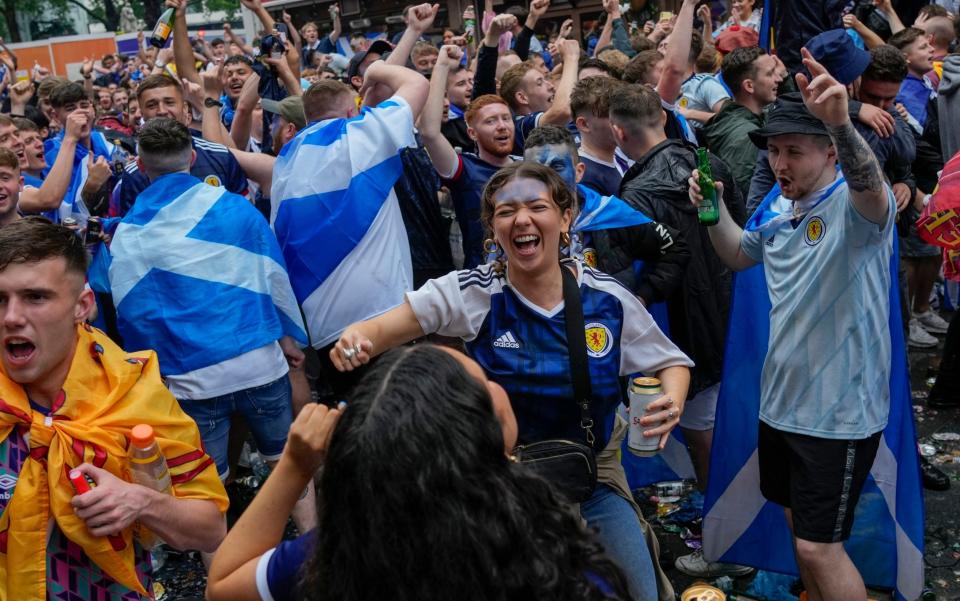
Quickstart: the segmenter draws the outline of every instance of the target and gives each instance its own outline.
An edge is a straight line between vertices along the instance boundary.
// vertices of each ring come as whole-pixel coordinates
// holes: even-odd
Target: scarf
[[[173,396],[163,387],[155,354],[151,350],[129,355],[98,330],[84,324],[77,327],[77,346],[65,384],[47,416],[32,410],[24,390],[0,369],[0,441],[6,440],[15,427],[29,431],[30,456],[22,466],[14,493],[0,520],[0,599],[46,599],[46,545],[48,524],[51,517],[67,538],[82,547],[84,553],[116,582],[142,595],[151,596],[139,582],[134,567],[133,526],[114,537],[93,537],[82,519],[76,516],[70,502],[75,492],[67,476],[69,471],[85,461],[131,482],[127,452],[129,431],[139,423],[152,424],[161,450],[167,459],[176,497],[213,500],[222,513],[229,503],[212,460],[203,452],[196,424],[180,408]]]

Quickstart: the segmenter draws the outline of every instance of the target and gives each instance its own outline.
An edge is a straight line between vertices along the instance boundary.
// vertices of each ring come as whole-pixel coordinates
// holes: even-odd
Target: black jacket
[[[690,259],[689,248],[678,231],[664,224],[655,221],[642,225],[591,232],[592,244],[596,252],[597,266],[600,270],[612,276],[631,290],[647,304],[665,301],[683,280],[683,272]],[[638,274],[633,268],[636,261],[644,262],[642,271]]]
[[[706,228],[699,224],[696,210],[689,201],[687,179],[697,165],[695,149],[682,141],[668,139],[653,148],[629,169],[621,184],[620,197],[652,219],[678,229],[689,250],[691,258],[684,271],[681,283],[666,299],[671,339],[695,362],[689,394],[690,399],[702,390],[720,381],[732,283],[732,273],[721,261],[713,249]],[[725,190],[724,200],[731,215],[740,226],[745,222],[745,209],[729,169],[719,158],[711,155],[711,163],[714,179],[723,182]]]

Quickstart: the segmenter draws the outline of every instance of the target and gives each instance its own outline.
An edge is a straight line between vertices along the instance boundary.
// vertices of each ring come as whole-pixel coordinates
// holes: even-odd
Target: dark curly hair
[[[596,600],[609,599],[595,585],[597,578],[607,582],[620,599],[630,599],[623,576],[548,483],[508,459],[504,452],[504,441],[488,392],[453,356],[431,345],[421,344],[389,351],[373,366],[358,386],[333,435],[321,484],[321,504],[315,553],[302,567],[300,589],[304,598],[325,601],[371,601],[389,598],[399,601],[457,600],[462,601]]]

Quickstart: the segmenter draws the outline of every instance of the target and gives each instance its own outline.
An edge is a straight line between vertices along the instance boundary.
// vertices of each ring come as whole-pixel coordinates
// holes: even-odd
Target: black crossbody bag
[[[594,442],[593,423],[589,410],[592,391],[587,363],[584,317],[579,288],[576,277],[567,267],[561,266],[563,285],[565,327],[575,402],[580,410],[580,426],[584,430],[586,443],[560,439],[545,440],[517,447],[513,453],[519,462],[553,484],[555,488],[573,502],[581,503],[591,498],[597,483],[597,464],[592,446]]]

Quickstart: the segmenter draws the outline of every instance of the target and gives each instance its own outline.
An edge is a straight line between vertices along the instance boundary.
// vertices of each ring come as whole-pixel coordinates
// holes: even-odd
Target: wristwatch
[[[215,107],[219,108],[223,106],[223,104],[220,100],[208,97],[204,99],[204,106],[207,108],[211,108]]]

